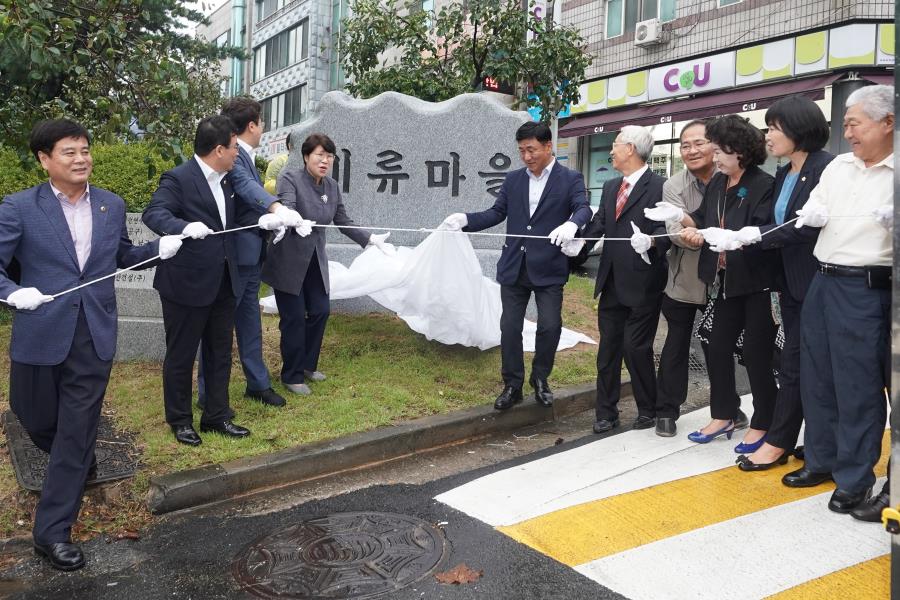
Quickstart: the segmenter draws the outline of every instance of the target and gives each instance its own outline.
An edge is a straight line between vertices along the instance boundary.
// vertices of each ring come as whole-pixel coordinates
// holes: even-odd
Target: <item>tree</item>
[[[203,21],[203,15],[186,7],[184,0],[0,0],[0,144],[15,148],[22,157],[27,157],[27,136],[34,123],[41,119],[64,116],[82,121],[99,141],[143,137],[159,147],[165,158],[181,157],[181,140],[191,139],[197,119],[217,112],[221,99],[216,74],[219,59],[227,55],[242,56],[241,50],[220,48],[184,33],[185,26]]]
[[[579,102],[578,85],[592,59],[584,50],[585,41],[577,30],[535,18],[531,11],[524,10],[520,0],[470,0],[446,5],[438,12],[420,10],[421,4],[404,0],[355,0],[337,43],[340,60],[348,79],[348,92],[364,99],[391,89],[429,101],[443,101],[461,93],[479,91],[485,76],[516,85],[518,103],[525,107],[540,107],[543,120],[548,121],[568,104]]]

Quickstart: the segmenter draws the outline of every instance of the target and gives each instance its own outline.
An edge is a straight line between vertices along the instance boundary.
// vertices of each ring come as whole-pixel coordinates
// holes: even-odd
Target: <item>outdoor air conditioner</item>
[[[658,18],[653,18],[636,23],[635,31],[634,44],[638,46],[648,46],[656,44],[661,41],[662,33],[660,22]]]

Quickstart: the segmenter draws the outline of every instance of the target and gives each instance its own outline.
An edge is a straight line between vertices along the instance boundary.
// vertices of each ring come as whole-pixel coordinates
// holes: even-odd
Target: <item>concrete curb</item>
[[[249,493],[400,458],[414,453],[471,440],[491,434],[557,419],[593,408],[595,399],[595,385],[587,384],[555,391],[554,408],[547,409],[526,398],[525,402],[507,411],[497,412],[489,404],[446,414],[432,416],[322,442],[297,447],[270,454],[163,475],[151,478],[147,501],[150,510],[158,515]],[[631,384],[625,381],[622,391],[622,397],[631,395]]]

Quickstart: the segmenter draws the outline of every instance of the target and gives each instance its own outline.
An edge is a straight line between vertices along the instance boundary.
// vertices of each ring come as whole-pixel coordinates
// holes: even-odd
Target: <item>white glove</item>
[[[190,222],[184,229],[181,234],[184,238],[201,239],[214,232],[202,222]]]
[[[563,254],[569,257],[574,257],[579,255],[583,248],[585,244],[585,239],[578,238],[573,240],[566,242],[561,246],[561,250]]]
[[[159,255],[162,260],[166,260],[174,257],[181,247],[182,245],[182,240],[180,236],[174,235],[168,235],[160,238],[158,247]]]
[[[872,214],[876,221],[890,232],[892,230],[893,222],[894,209],[893,205],[884,205],[873,209]]]
[[[740,241],[742,245],[749,245],[762,241],[761,233],[759,227],[746,226],[736,232],[738,241]]]
[[[467,216],[463,213],[454,213],[446,217],[439,227],[439,229],[444,229],[452,231],[458,231],[467,226],[468,224]]]
[[[644,208],[644,216],[651,220],[663,222],[679,222],[683,220],[684,216],[684,211],[680,208],[668,202],[662,201],[656,203],[655,208]]]
[[[286,227],[282,226],[276,229],[276,234],[273,240],[273,245],[279,243],[284,237],[287,231]]]
[[[375,246],[383,253],[388,256],[394,256],[396,253],[396,248],[391,244],[384,241],[390,236],[390,232],[382,234],[372,234],[369,240],[369,244]]]
[[[799,228],[806,226],[817,228],[824,227],[828,221],[829,215],[826,207],[820,203],[814,200],[809,200],[802,209],[797,210],[798,219],[795,223],[795,228]]]
[[[315,224],[315,221],[301,219],[301,223],[294,227],[296,233],[301,237],[305,237],[309,236],[312,232],[313,225]]]
[[[631,224],[633,231],[630,241],[632,247],[636,253],[638,253],[647,264],[652,264],[647,253],[652,245],[652,239],[649,235],[642,233],[632,220]]]
[[[283,220],[277,215],[273,213],[268,213],[261,216],[258,221],[258,227],[264,230],[270,231],[279,229],[280,227],[284,226]]]
[[[45,295],[36,288],[30,287],[28,288],[21,288],[11,293],[7,299],[7,303],[18,309],[33,310],[45,303],[53,300],[53,296]]]
[[[698,230],[703,235],[704,239],[710,246],[710,250],[717,253],[725,251],[731,251],[740,249],[742,245],[737,236],[737,232],[730,230],[714,227]]]
[[[574,239],[578,231],[578,225],[571,221],[567,221],[554,229],[549,235],[550,242],[555,245],[560,246]]]
[[[283,205],[282,205],[277,208],[273,214],[281,219],[284,226],[289,227],[296,227],[300,226],[303,219],[298,212]]]

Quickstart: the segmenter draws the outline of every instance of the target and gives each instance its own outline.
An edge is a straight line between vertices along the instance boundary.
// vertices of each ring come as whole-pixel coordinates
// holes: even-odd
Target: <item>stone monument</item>
[[[519,159],[515,133],[519,126],[530,119],[528,113],[511,110],[485,94],[464,94],[440,103],[432,103],[394,92],[386,92],[372,99],[358,100],[336,90],[323,96],[312,118],[299,124],[290,132],[293,149],[285,169],[303,169],[301,143],[310,133],[324,133],[334,141],[337,149],[331,175],[339,184],[348,215],[358,224],[378,232],[378,226],[405,228],[436,228],[448,214],[455,212],[474,212],[489,208],[493,203],[506,174],[523,166]],[[500,237],[471,236],[485,276],[493,277],[504,239]],[[360,252],[360,247],[334,229],[328,231],[328,258],[348,265]],[[365,298],[331,302],[334,310],[354,312],[380,309],[373,301]],[[393,232],[388,241],[399,245],[416,246],[427,234],[413,232]],[[488,231],[505,232],[505,223]]]

